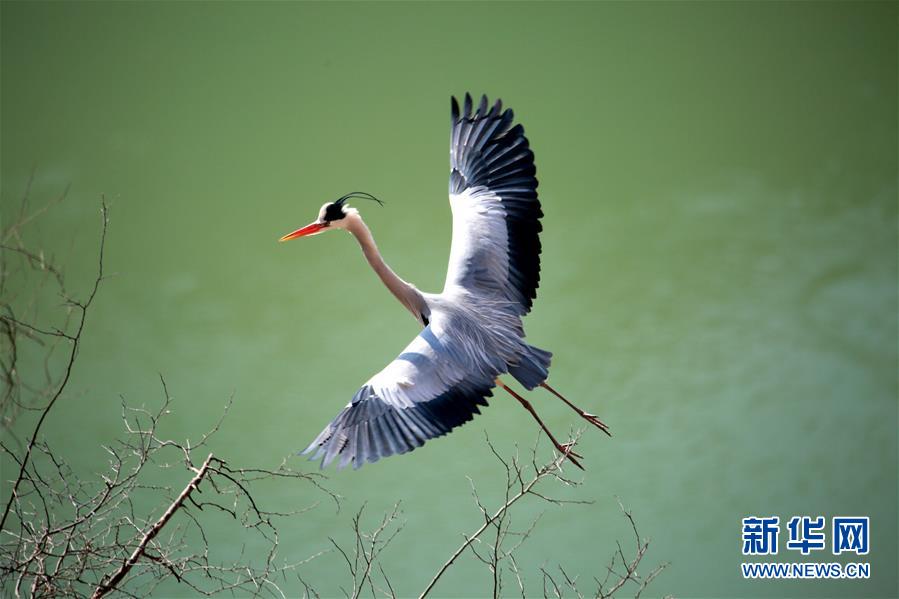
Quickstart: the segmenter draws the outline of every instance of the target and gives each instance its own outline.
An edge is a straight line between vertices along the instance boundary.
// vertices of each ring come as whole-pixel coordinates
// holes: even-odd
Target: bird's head
[[[280,238],[281,242],[301,237],[312,236],[333,228],[344,229],[350,220],[358,215],[358,211],[347,204],[348,200],[357,198],[371,200],[383,205],[382,201],[372,195],[365,192],[351,192],[332,202],[327,203],[322,206],[315,221]]]

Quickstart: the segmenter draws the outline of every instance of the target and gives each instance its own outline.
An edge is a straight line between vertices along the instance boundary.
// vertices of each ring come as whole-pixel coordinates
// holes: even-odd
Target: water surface
[[[449,95],[483,91],[514,106],[536,152],[545,227],[541,293],[526,324],[530,341],[555,353],[551,383],[610,422],[613,440],[588,430],[580,447],[588,467],[582,488],[559,493],[595,504],[561,509],[535,501],[521,504],[514,518],[523,525],[545,510],[540,526],[519,554],[529,594],[543,592],[539,567],[561,563],[587,581],[601,572],[618,539],[631,542],[614,496],[634,512],[642,535],[653,538],[645,563],[672,562],[648,594],[686,596],[895,596],[897,592],[896,4],[880,4],[203,4],[2,4],[2,217],[9,218],[34,168],[33,198],[46,200],[71,183],[70,195],[34,230],[34,241],[63,253],[70,281],[89,281],[94,264],[100,193],[110,198],[109,271],[88,328],[70,392],[48,423],[47,433],[85,476],[103,468],[103,444],[119,432],[118,401],[155,405],[161,397],[157,373],[163,373],[176,400],[168,433],[195,438],[217,418],[232,392],[236,402],[212,448],[235,463],[271,466],[307,444],[365,381],[404,348],[417,326],[370,272],[351,237],[334,233],[279,246],[276,238],[314,218],[321,204],[350,190],[365,189],[386,200],[388,206],[359,205],[387,260],[400,275],[428,291],[442,288],[452,226],[446,195]],[[339,515],[328,505],[282,524],[281,556],[293,561],[330,547],[326,537],[349,539],[349,515],[364,502],[372,519],[401,499],[405,529],[385,556],[385,567],[401,595],[417,593],[466,533],[480,524],[466,477],[476,480],[489,501],[502,471],[483,443],[485,431],[505,454],[534,442],[535,424],[510,398],[498,396],[478,420],[411,454],[331,476],[330,485],[347,499]],[[739,521],[744,515],[870,515],[872,579],[866,581],[750,583],[739,578]],[[466,556],[437,588],[440,596],[483,596],[491,575],[482,564]],[[346,565],[333,553],[303,567],[302,574],[324,595],[339,595]],[[269,485],[260,499],[276,507],[302,507],[321,498],[308,486]],[[539,391],[531,398],[549,425],[560,433],[581,424],[565,406]],[[244,542],[243,530],[224,519],[210,522],[210,536],[226,555]],[[172,584],[159,595],[188,596],[187,589]]]

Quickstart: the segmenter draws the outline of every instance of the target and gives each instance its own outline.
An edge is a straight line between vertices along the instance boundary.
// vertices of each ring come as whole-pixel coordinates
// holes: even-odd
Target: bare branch
[[[285,575],[325,552],[294,562],[278,559],[278,519],[312,510],[319,502],[288,512],[273,511],[255,499],[255,487],[260,481],[308,482],[329,495],[339,508],[339,497],[324,486],[324,476],[291,470],[283,460],[275,469],[233,466],[222,458],[204,451],[206,459],[198,463],[196,454],[220,428],[233,398],[218,421],[194,443],[160,437],[160,421],[171,412],[172,400],[162,376],[163,402],[157,410],[121,405],[125,435],[102,446],[107,455],[106,469],[95,476],[77,475],[42,436],[44,422],[68,389],[88,315],[103,280],[108,214],[105,200],[101,206],[103,221],[96,277],[84,300],[77,299],[63,287],[62,271],[40,252],[24,246],[20,229],[37,214],[27,213],[27,194],[20,219],[0,232],[0,290],[4,293],[0,322],[0,375],[5,385],[0,404],[3,427],[9,432],[18,410],[36,410],[35,424],[20,448],[13,433],[0,446],[17,472],[0,524],[0,588],[9,593],[33,597],[104,596],[113,591],[127,597],[145,597],[164,580],[172,579],[189,588],[192,594],[204,596],[226,592],[243,596],[283,596]],[[200,516],[207,507],[226,515],[269,544],[267,553],[242,555],[229,563],[214,559]],[[63,315],[56,326],[37,320],[37,300],[14,295],[8,283],[12,261],[21,266],[14,274],[23,278],[31,271],[48,274],[62,300],[56,312],[41,321]],[[27,382],[17,358],[22,339],[35,344],[44,351],[44,386]],[[180,462],[190,473],[190,482],[178,493],[165,484],[149,484],[148,465],[165,469]],[[58,344],[69,345],[64,367],[57,377],[49,359]],[[139,516],[132,497],[156,498],[158,510]]]
[[[104,199],[101,204],[102,225],[98,256],[98,272],[86,302],[77,304],[81,311],[75,334],[71,336],[71,349],[63,377],[50,401],[43,410],[30,436],[26,451],[21,461],[19,472],[14,482],[13,487],[0,520],[0,530],[3,529],[13,503],[16,499],[19,487],[25,477],[25,470],[29,462],[43,424],[47,417],[67,386],[77,357],[81,338],[84,328],[89,307],[93,302],[103,278],[103,269],[104,255],[108,224],[108,210]]]
[[[617,545],[618,549],[607,568],[606,578],[601,582],[594,578],[598,585],[594,596],[598,599],[605,599],[614,597],[628,582],[632,582],[637,586],[633,596],[639,597],[648,584],[660,574],[669,564],[663,563],[657,566],[644,577],[638,574],[637,570],[649,546],[649,541],[640,537],[632,513],[626,510],[620,499],[616,498],[620,508],[630,523],[636,542],[636,555],[628,561],[619,541]],[[615,568],[616,559],[620,559],[622,565],[625,569],[624,574],[618,574]],[[606,588],[610,576],[616,576],[610,587]]]
[[[545,499],[547,498],[534,492],[535,487],[544,479],[549,477],[570,484],[562,475],[562,466],[567,458],[567,454],[556,454],[551,460],[541,466],[536,466],[536,456],[534,460],[535,467],[530,479],[520,483],[520,487],[514,494],[508,495],[506,500],[493,514],[486,518],[485,522],[471,534],[466,535],[466,539],[438,570],[429,583],[419,596],[421,598],[426,597],[444,574],[461,555],[467,549],[488,529],[502,519],[513,505],[529,494],[533,494]],[[507,470],[507,492],[511,492],[516,483],[523,480],[522,473],[518,465],[517,455],[514,463],[518,470],[513,477],[508,463],[500,457]],[[569,447],[574,447],[581,433],[577,434],[569,440]],[[494,455],[499,456],[488,437],[487,443]],[[549,500],[558,503],[564,503],[559,500]],[[494,570],[499,569],[494,564]]]
[[[206,449],[222,425],[234,398],[230,398],[219,421],[193,441],[162,437],[160,423],[170,413],[173,401],[164,378],[160,375],[163,398],[157,409],[129,405],[121,400],[122,437],[105,441],[106,464],[96,476],[79,476],[41,434],[44,422],[61,397],[67,396],[88,314],[103,280],[108,211],[105,201],[100,205],[103,219],[96,276],[85,299],[79,300],[65,289],[63,271],[42,252],[25,246],[21,227],[45,212],[50,204],[30,213],[26,192],[19,218],[0,232],[0,293],[11,293],[9,265],[16,266],[16,277],[39,277],[62,301],[50,321],[38,307],[43,303],[19,296],[0,305],[0,375],[5,387],[0,399],[0,425],[8,432],[18,413],[34,411],[35,424],[21,441],[11,433],[0,445],[17,475],[0,521],[0,588],[19,597],[103,597],[114,592],[127,597],[147,597],[165,580],[176,581],[197,597],[218,594],[283,597],[299,592],[285,587],[294,576],[305,597],[320,597],[316,588],[299,575],[298,567],[333,551],[341,556],[347,567],[347,580],[336,585],[349,598],[406,595],[396,590],[380,558],[403,529],[399,502],[370,527],[364,523],[364,504],[352,517],[353,546],[344,547],[329,537],[331,545],[295,562],[279,559],[279,522],[315,508],[319,502],[286,511],[275,510],[256,499],[257,484],[266,481],[309,483],[328,496],[340,511],[340,497],[326,487],[322,474],[294,471],[283,461],[275,468],[242,467]],[[441,565],[419,597],[426,597],[467,550],[490,574],[489,593],[498,598],[508,593],[503,584],[514,577],[516,592],[525,597],[529,570],[515,554],[537,529],[543,513],[524,522],[513,521],[513,507],[528,495],[554,509],[592,503],[557,492],[582,484],[562,469],[582,432],[571,432],[565,453],[538,460],[539,435],[530,455],[502,455],[487,438],[486,444],[500,466],[506,487],[494,498],[480,495],[473,479],[469,481],[478,516],[477,526]],[[619,543],[603,574],[581,577],[561,564],[529,567],[542,581],[544,596],[560,597],[567,593],[582,599],[585,579],[596,581],[595,599],[633,593],[637,598],[668,564],[662,564],[644,574],[638,571],[650,543],[639,535],[634,518],[619,502],[635,536],[636,548],[632,555]],[[215,514],[232,520],[263,544],[248,542],[238,557],[225,562],[215,557],[204,527]],[[30,368],[24,377],[19,359],[23,343],[44,353],[42,382]],[[184,467],[190,481],[156,482],[151,469]],[[68,349],[61,363],[50,355],[60,346]],[[135,496],[153,506],[151,512],[135,507]]]
[[[161,530],[197,487],[206,475],[214,456],[210,453],[193,478],[162,515],[145,534],[131,555],[114,574],[100,584],[92,595],[92,599],[99,599],[107,594],[117,586],[146,551],[148,544]],[[174,572],[170,565],[163,562],[165,566],[169,568]]]

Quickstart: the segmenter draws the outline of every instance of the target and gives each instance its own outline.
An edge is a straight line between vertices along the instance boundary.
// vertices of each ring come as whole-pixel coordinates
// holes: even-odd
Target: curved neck
[[[428,309],[421,294],[416,288],[399,277],[384,261],[376,245],[370,230],[361,218],[357,216],[348,220],[346,228],[357,240],[369,264],[384,284],[397,299],[423,324],[422,315],[427,315]]]

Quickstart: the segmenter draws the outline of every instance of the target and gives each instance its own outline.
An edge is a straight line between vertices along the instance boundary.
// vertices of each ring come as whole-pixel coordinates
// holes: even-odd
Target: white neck
[[[344,226],[357,240],[367,260],[377,275],[394,296],[423,324],[422,315],[427,315],[429,311],[422,295],[414,286],[400,278],[384,261],[378,250],[377,246],[369,229],[358,213],[351,213],[343,220],[347,221]]]

